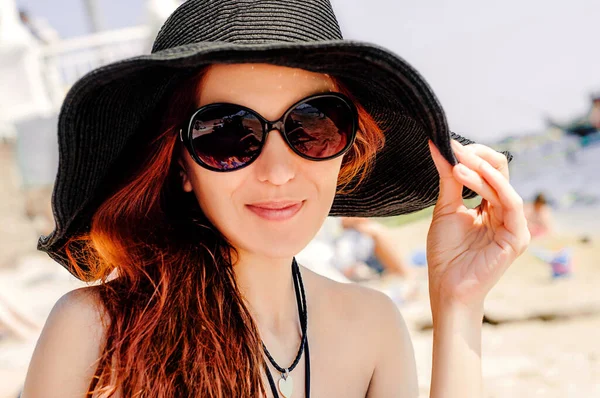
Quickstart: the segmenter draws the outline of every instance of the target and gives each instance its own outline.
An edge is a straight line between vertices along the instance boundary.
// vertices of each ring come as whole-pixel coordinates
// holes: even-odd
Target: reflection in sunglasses
[[[219,115],[220,117],[208,120],[196,120],[193,126],[192,137],[192,142],[196,152],[204,162],[213,167],[220,169],[233,169],[245,164],[258,152],[262,139],[262,123],[251,113],[243,110],[233,114]]]
[[[307,107],[306,112],[293,112],[291,125],[298,126],[288,133],[288,137],[289,141],[297,150],[306,155],[317,158],[325,158],[335,154],[345,147],[346,143],[346,136],[331,119],[321,112],[316,112],[314,107]]]
[[[207,165],[220,170],[228,170],[238,168],[248,163],[258,156],[264,140],[264,122],[255,112],[230,105],[212,107],[198,114],[192,122],[191,141],[194,152]],[[309,158],[320,159],[333,157],[343,151],[352,135],[353,121],[349,107],[341,101],[327,97],[304,102],[289,111],[284,121],[286,138],[291,147],[298,153]]]

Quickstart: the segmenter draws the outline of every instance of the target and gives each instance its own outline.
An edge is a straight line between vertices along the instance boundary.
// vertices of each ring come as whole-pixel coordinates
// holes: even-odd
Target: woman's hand
[[[440,190],[427,240],[427,251],[430,299],[434,317],[441,311],[458,306],[482,314],[484,298],[513,261],[527,248],[530,238],[521,198],[509,183],[508,161],[504,155],[486,146],[475,144],[464,146],[453,140],[451,144],[460,163],[453,167],[443,157],[433,143],[429,142],[432,156],[440,176]],[[463,204],[462,193],[464,185],[482,196],[482,203],[477,207],[471,210]]]

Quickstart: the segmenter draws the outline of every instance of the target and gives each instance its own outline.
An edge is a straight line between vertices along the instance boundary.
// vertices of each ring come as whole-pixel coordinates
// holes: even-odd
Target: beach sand
[[[486,323],[483,328],[483,372],[486,398],[521,397],[600,397],[600,294],[597,289],[600,284],[600,236],[592,236],[590,243],[580,243],[579,234],[571,223],[568,234],[531,244],[551,249],[567,245],[572,248],[575,260],[574,274],[569,279],[555,280],[551,278],[549,266],[540,260],[530,251],[521,256],[511,267],[490,294],[486,302]],[[54,303],[66,292],[85,285],[75,279],[43,253],[36,251],[37,233],[33,225],[23,214],[23,198],[15,187],[16,181],[11,164],[10,152],[0,146],[0,188],[4,195],[0,201],[0,246],[0,295],[42,325]],[[400,309],[409,326],[415,348],[421,396],[428,396],[431,367],[432,332],[426,281],[426,268],[418,268],[419,294],[414,301],[402,303]],[[23,342],[3,332],[0,325],[0,375],[0,398],[15,398],[24,379],[38,335],[34,333]],[[429,220],[424,219],[392,230],[399,247],[408,255],[414,250],[424,249]],[[402,284],[393,278],[387,278],[370,285],[391,293]],[[598,221],[600,215],[597,211],[589,217]]]

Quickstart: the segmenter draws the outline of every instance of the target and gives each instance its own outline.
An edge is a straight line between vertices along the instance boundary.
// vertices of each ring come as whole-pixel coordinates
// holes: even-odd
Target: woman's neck
[[[251,313],[261,330],[276,335],[288,334],[291,327],[295,328],[298,323],[298,313],[292,275],[292,257],[272,258],[239,251],[239,258],[234,267],[237,283]]]

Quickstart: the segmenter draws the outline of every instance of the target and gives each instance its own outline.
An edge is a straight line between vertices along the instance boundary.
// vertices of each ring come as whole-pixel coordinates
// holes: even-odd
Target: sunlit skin
[[[430,152],[440,176],[440,190],[427,240],[429,291],[434,324],[431,397],[481,397],[481,324],[484,298],[515,259],[524,251],[530,239],[521,199],[509,183],[507,159],[503,155],[483,145],[462,146],[453,141],[453,148],[460,163],[452,167],[430,142]],[[277,131],[271,131],[258,159],[245,168],[225,173],[210,171],[195,163],[185,149],[176,158],[182,168],[181,189],[196,197],[205,214],[238,251],[234,269],[237,282],[266,346],[280,365],[289,366],[296,355],[300,339],[300,330],[290,266],[293,257],[316,235],[331,207],[343,158],[314,162],[300,157],[289,148]],[[418,397],[419,393],[414,353],[408,329],[396,305],[383,293],[353,284],[339,284],[301,267],[307,297],[308,333],[311,355],[311,395],[315,397]],[[103,327],[89,287],[66,294],[54,308],[42,333],[27,376],[22,398],[82,396],[91,379],[90,366],[98,357]],[[269,120],[277,119],[294,103],[310,94],[333,91],[334,87],[328,76],[297,69],[261,64],[230,64],[211,67],[201,84],[197,106],[217,102],[232,102],[252,108]],[[302,202],[298,212],[286,220],[271,220],[260,216],[247,205],[252,203],[282,199]],[[304,397],[304,356],[290,375],[295,379],[293,397]],[[461,197],[464,185],[483,197],[482,205],[474,209],[466,208]]]
[[[312,162],[301,158],[293,153],[278,134],[271,134],[258,160],[247,168],[231,173],[213,173],[198,166],[185,153],[183,165],[187,170],[183,186],[186,191],[193,191],[211,220],[241,251],[238,275],[247,291],[251,307],[256,311],[261,331],[272,329],[277,340],[278,311],[286,313],[280,297],[287,293],[278,288],[257,290],[255,286],[277,280],[274,273],[284,276],[279,285],[289,288],[286,296],[290,297],[289,264],[292,255],[305,246],[316,233],[328,211],[334,196],[336,179],[341,159],[325,162]],[[460,313],[462,320],[475,321],[475,331],[482,312],[483,299],[509,265],[523,251],[529,240],[522,208],[522,201],[508,182],[508,167],[504,156],[480,144],[465,148],[454,141],[454,148],[461,164],[453,169],[432,145],[431,152],[441,177],[441,192],[429,234],[428,251],[431,299],[434,316],[442,324],[442,314]],[[278,118],[296,99],[329,88],[327,77],[304,71],[265,65],[229,65],[212,68],[204,83],[198,105],[220,101],[237,103],[251,107],[269,119]],[[282,197],[304,200],[304,207],[296,217],[283,223],[266,222],[246,210],[245,203]],[[463,204],[461,195],[463,184],[480,193],[484,200],[480,209],[467,209]],[[294,316],[293,301],[289,299],[287,308]],[[290,349],[287,356],[291,358],[295,350]],[[266,282],[256,283],[262,275]],[[277,292],[281,295],[270,296],[268,292]],[[444,372],[440,377],[449,383]],[[331,375],[328,379],[330,383],[337,376]],[[311,331],[315,330],[315,323],[311,321]],[[439,354],[439,360],[450,360]],[[338,356],[346,354],[330,352]]]
[[[289,365],[295,357],[300,339],[300,331],[290,269],[291,259],[315,236],[329,212],[335,194],[337,180],[343,157],[317,162],[301,158],[289,148],[276,129],[269,135],[260,155],[250,166],[233,172],[221,173],[208,170],[195,163],[186,150],[179,161],[186,171],[182,177],[182,188],[196,196],[200,205],[209,218],[238,250],[240,257],[235,267],[237,278],[259,327],[263,340],[278,362]],[[395,310],[390,300],[376,292],[355,286],[337,284],[302,268],[307,293],[309,320],[309,338],[312,359],[311,366],[312,379],[311,388],[313,396],[366,396],[379,350],[363,341],[377,342],[380,331],[374,328],[366,329],[360,325],[371,317],[366,316],[368,301],[383,311]],[[248,106],[269,120],[278,119],[292,104],[311,94],[333,91],[332,83],[327,76],[302,70],[265,65],[216,65],[210,69],[202,83],[198,106],[218,102],[228,102]],[[292,219],[274,222],[262,219],[247,209],[246,204],[279,198],[303,200],[303,207]],[[294,379],[294,397],[304,397],[304,357],[291,374]],[[401,388],[414,391],[416,379],[409,360],[403,365],[408,369],[403,373],[412,381]],[[401,344],[397,349],[405,356],[413,351],[410,344]],[[388,323],[399,318],[391,316]]]
[[[336,184],[343,157],[321,162],[310,161],[299,156],[290,149],[278,131],[270,132],[258,159],[247,167],[233,172],[221,173],[208,170],[195,163],[187,151],[183,152],[182,166],[186,171],[183,189],[188,192],[194,192],[202,209],[212,222],[232,243],[236,248],[251,256],[255,262],[270,262],[274,259],[286,259],[303,249],[317,232],[328,213],[335,195]],[[209,69],[202,85],[198,106],[219,102],[227,102],[242,105],[251,108],[269,120],[277,119],[294,103],[311,94],[327,92],[333,89],[330,79],[323,75],[295,69],[263,65],[242,64],[238,65],[218,65]],[[303,207],[295,217],[285,222],[266,222],[247,209],[247,204],[270,200],[294,200],[303,201]]]

